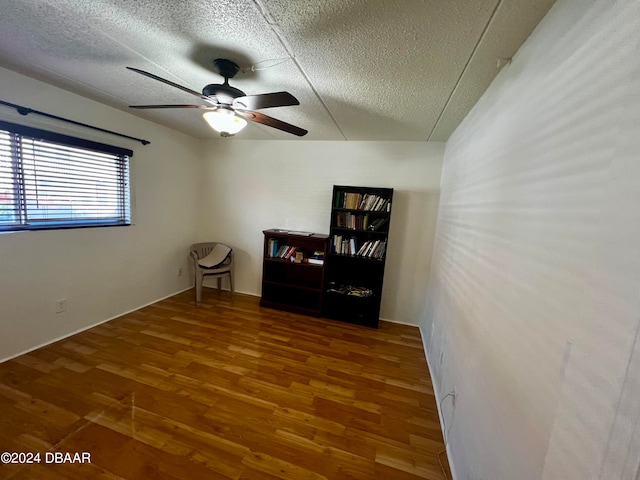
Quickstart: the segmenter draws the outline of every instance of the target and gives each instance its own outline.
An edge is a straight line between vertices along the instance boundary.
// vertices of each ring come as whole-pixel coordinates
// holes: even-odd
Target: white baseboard
[[[235,289],[234,292],[235,293],[241,294],[254,297],[261,298],[261,295],[259,295],[255,293],[247,292]],[[213,290],[217,290],[217,286],[203,285],[203,288],[211,289]],[[230,289],[228,288],[224,288],[223,286],[222,291],[230,291]],[[193,284],[190,288],[194,288]]]
[[[392,323],[409,326],[415,327],[419,328],[419,325],[414,323],[405,322],[394,320],[382,318],[380,318],[380,321],[389,322],[387,323]]]
[[[436,401],[436,404],[443,440],[445,435],[443,416],[440,407],[440,397],[437,384],[435,382],[433,373],[429,359],[427,347],[425,339],[426,337],[420,325],[419,328],[426,360]],[[452,480],[457,480],[454,466],[450,459],[451,459],[448,442],[447,441],[445,448],[452,478]]]

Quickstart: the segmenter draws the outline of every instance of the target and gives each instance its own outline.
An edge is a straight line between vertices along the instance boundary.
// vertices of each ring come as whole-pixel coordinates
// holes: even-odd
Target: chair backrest
[[[190,246],[190,252],[192,255],[195,254],[197,259],[201,259],[207,256],[211,252],[218,242],[202,242],[200,243],[196,243]]]
[[[233,269],[233,249],[227,245],[219,242],[202,242],[200,243],[192,244],[190,248],[190,256],[193,258],[196,268],[203,268],[198,265],[198,261],[206,257],[213,250],[216,245],[223,245],[229,248],[229,254],[225,260],[221,264],[221,266],[231,266]]]

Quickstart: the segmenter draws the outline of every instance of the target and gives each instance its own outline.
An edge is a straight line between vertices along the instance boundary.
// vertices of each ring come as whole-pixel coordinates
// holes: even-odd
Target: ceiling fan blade
[[[266,93],[268,94],[249,95],[235,98],[232,105],[235,108],[246,110],[255,110],[273,107],[300,105],[299,101],[291,94],[283,91],[284,92]]]
[[[138,109],[159,109],[182,108],[190,108],[210,110],[214,110],[219,107],[211,105],[210,106],[206,105],[201,105],[179,104],[174,104],[172,105],[130,105],[129,108]]]
[[[198,97],[206,101],[213,103],[217,103],[216,100],[204,95],[201,93],[178,84],[170,81],[158,76],[148,72],[132,67],[125,67],[130,70],[153,79],[174,87]]]
[[[240,110],[235,112],[247,120],[266,125],[298,136],[302,136],[307,135],[308,131],[299,127],[290,124],[258,112],[250,111],[244,111]]]

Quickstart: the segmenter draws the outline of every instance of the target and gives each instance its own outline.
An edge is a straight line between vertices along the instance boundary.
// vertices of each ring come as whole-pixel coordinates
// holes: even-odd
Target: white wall
[[[439,399],[455,387],[455,404],[446,398],[441,412],[450,431],[448,449],[457,480],[616,479],[603,471],[603,459],[611,454],[607,446],[619,444],[612,429],[640,317],[640,35],[640,3],[636,0],[559,0],[446,144],[432,271],[421,325]]]
[[[306,141],[245,141],[235,138],[228,141],[211,141],[206,146],[206,163],[201,185],[205,192],[202,239],[222,241],[233,246],[237,261],[236,284],[239,291],[259,295],[261,291],[263,230],[270,228],[283,228],[328,233],[333,184],[387,187],[395,188],[381,311],[382,318],[405,323],[417,324],[421,310],[429,272],[438,198],[444,144],[412,142],[328,142]]]
[[[39,120],[32,115],[21,117],[12,110],[0,106],[0,118],[19,123],[24,122],[43,127],[47,123],[62,133],[74,134],[133,149],[131,168],[134,225],[129,227],[97,228],[7,233],[0,233],[0,359],[5,359],[189,287],[188,246],[197,237],[199,203],[196,189],[201,165],[199,141],[114,109],[7,70],[0,69],[0,99],[149,140],[151,144],[146,146],[111,136],[99,136],[87,130],[70,130],[66,124]],[[54,314],[55,300],[67,298],[68,311],[60,314]],[[185,275],[177,277],[177,268],[183,267]]]

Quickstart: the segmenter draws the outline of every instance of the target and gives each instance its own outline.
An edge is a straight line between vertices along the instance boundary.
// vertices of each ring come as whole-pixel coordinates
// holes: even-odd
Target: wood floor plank
[[[448,480],[437,458],[444,449],[432,386],[418,328],[381,322],[379,330],[263,308],[256,297],[206,289],[202,306],[196,307],[190,290],[0,364],[0,451],[63,452],[90,452],[92,462],[83,464],[0,465],[0,478],[84,479],[123,480],[149,478],[171,480],[209,478],[227,480],[322,479]]]

